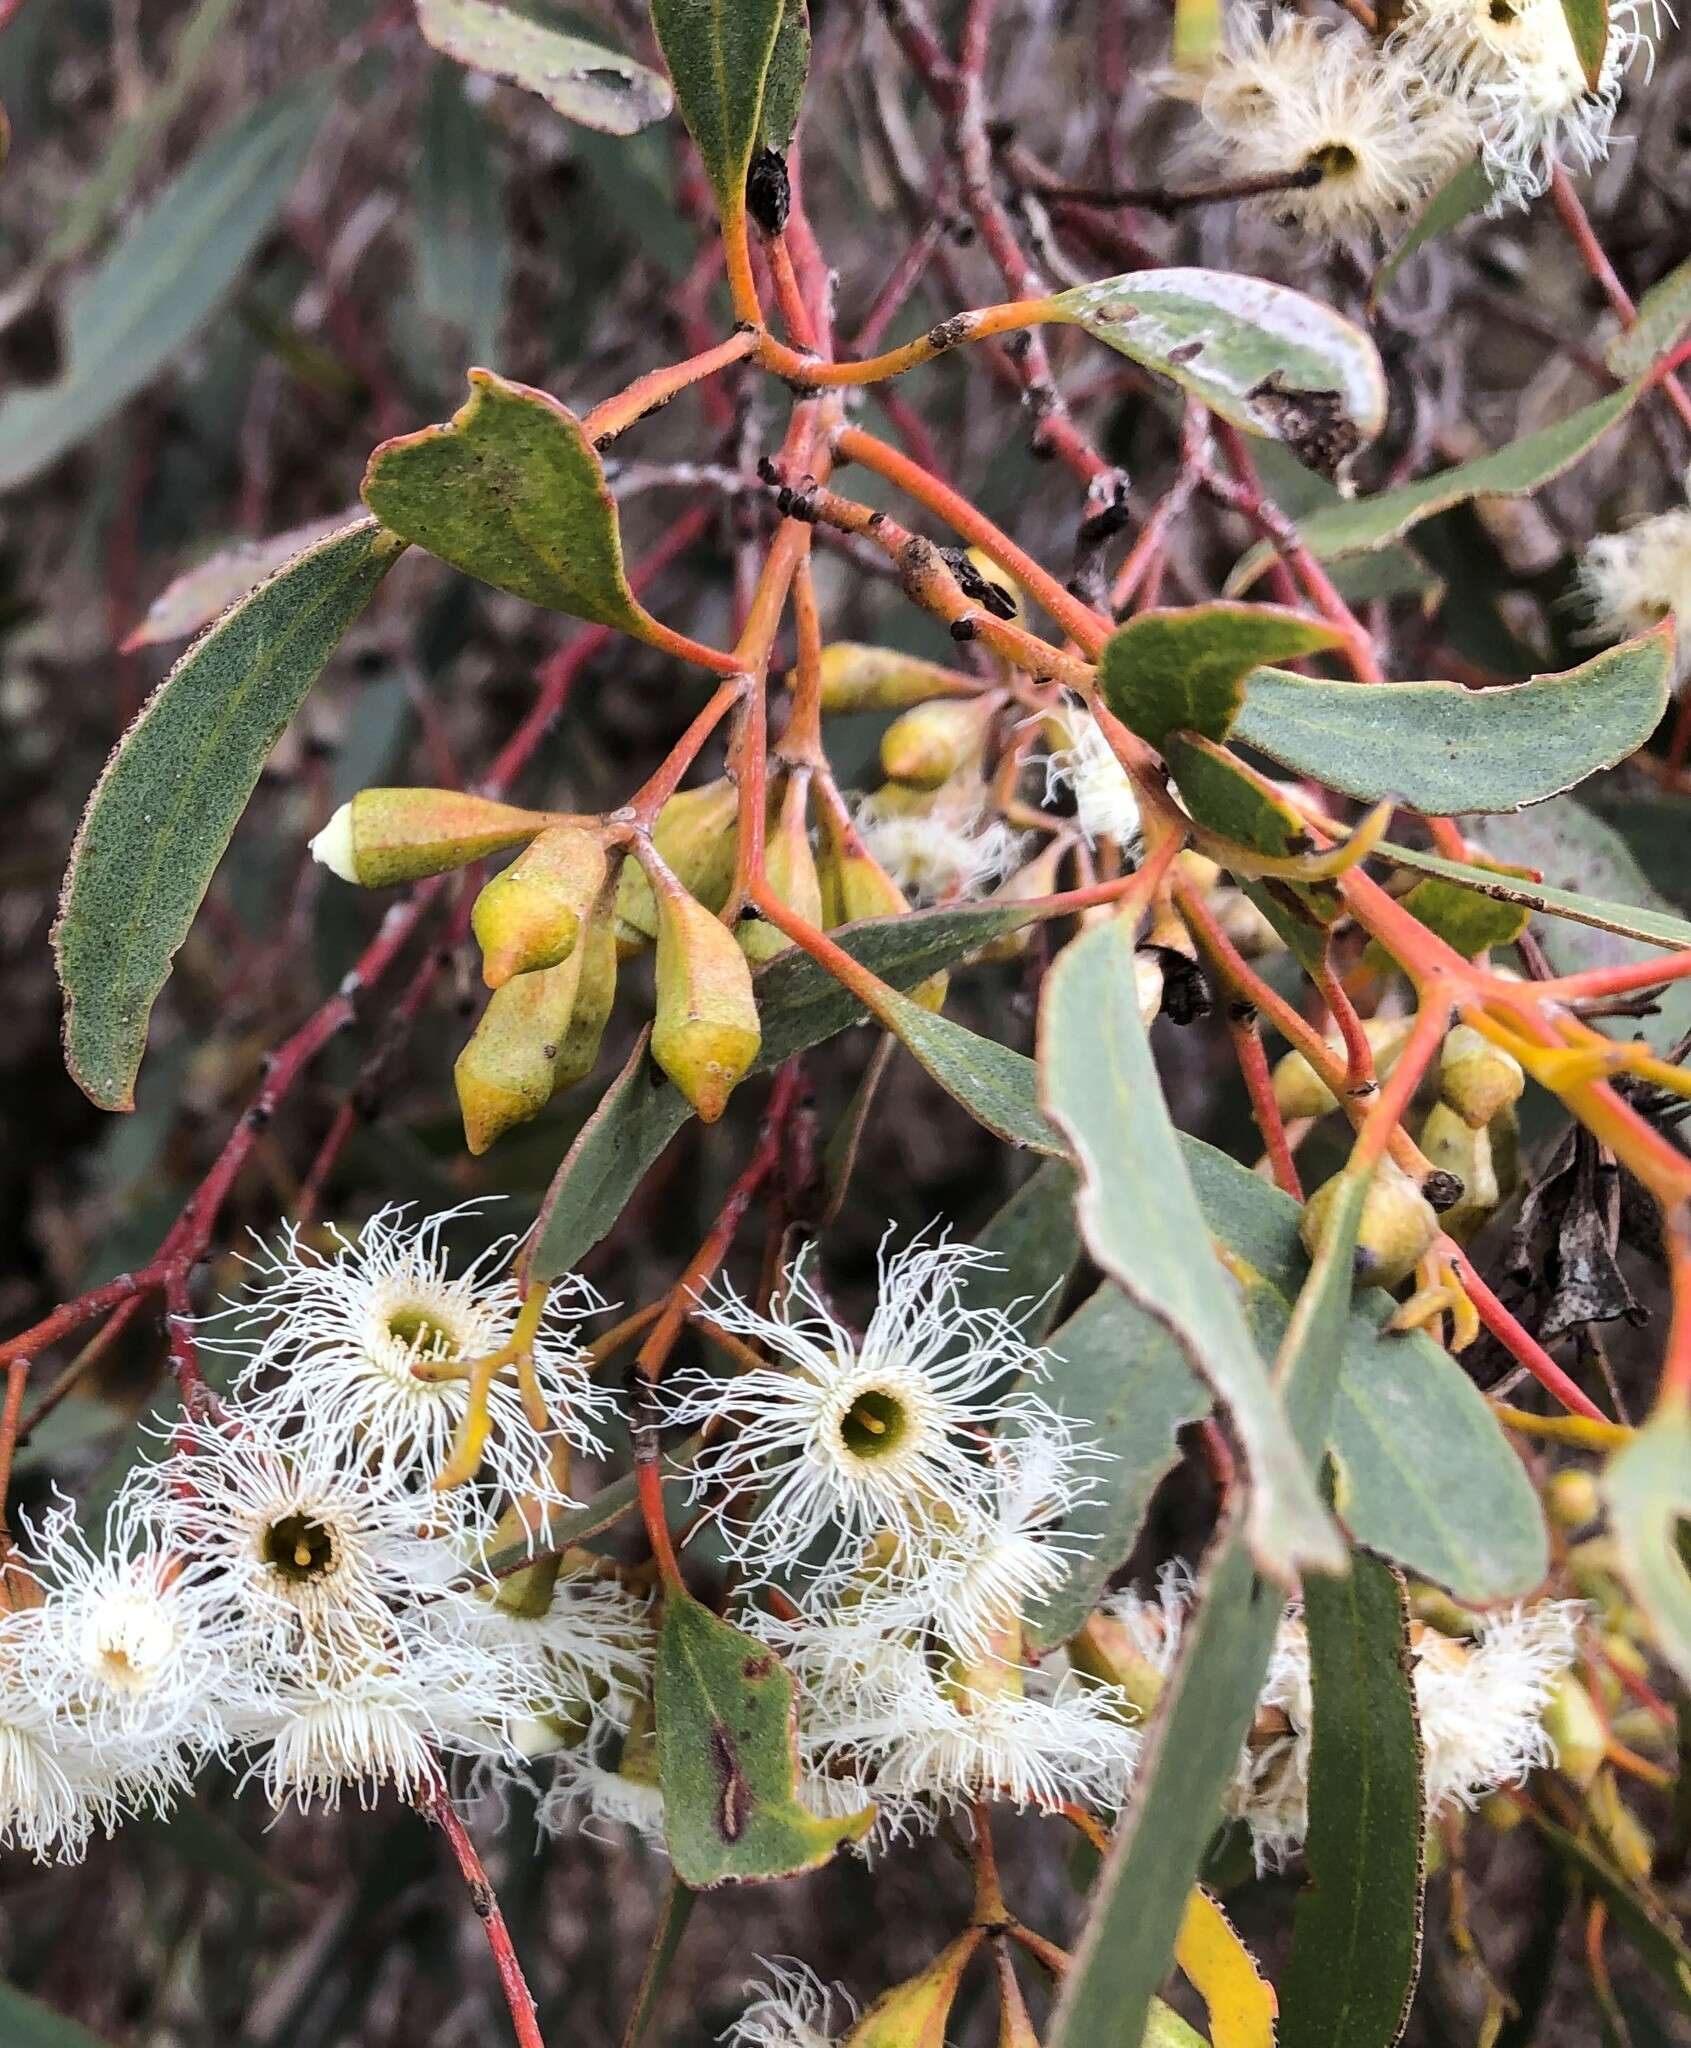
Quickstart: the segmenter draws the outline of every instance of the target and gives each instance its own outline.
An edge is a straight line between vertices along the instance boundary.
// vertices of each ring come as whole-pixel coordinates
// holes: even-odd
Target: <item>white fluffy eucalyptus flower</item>
[[[1022,841],[1002,820],[991,817],[980,795],[949,796],[942,791],[922,809],[894,806],[875,794],[862,799],[854,818],[869,852],[911,902],[926,905],[973,897],[1004,876],[1014,864]]]
[[[856,2018],[856,2005],[842,1987],[825,1985],[806,1965],[790,1957],[758,1959],[759,1965],[767,1974],[766,1980],[750,1980],[742,1987],[752,2003],[719,2038],[726,2048],[831,2048],[841,2027],[850,2025]]]

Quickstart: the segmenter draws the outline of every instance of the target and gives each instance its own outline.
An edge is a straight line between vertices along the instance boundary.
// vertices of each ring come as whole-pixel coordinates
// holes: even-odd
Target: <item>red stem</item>
[[[438,1775],[419,1801],[420,1810],[444,1833],[467,1887],[472,1907],[482,1923],[520,2048],[545,2048],[536,2009],[495,1891],[475,1847],[451,1801],[444,1779]]]
[[[1456,1271],[1483,1325],[1526,1370],[1569,1411],[1595,1421],[1609,1420],[1518,1321],[1473,1268],[1464,1252],[1449,1237],[1440,1237],[1438,1249]]]

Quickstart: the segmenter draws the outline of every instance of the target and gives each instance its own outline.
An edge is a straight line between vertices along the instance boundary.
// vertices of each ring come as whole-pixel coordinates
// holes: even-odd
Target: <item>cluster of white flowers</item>
[[[1606,639],[1630,638],[1648,631],[1671,615],[1675,622],[1674,682],[1677,687],[1691,677],[1691,507],[1678,507],[1641,521],[1624,531],[1597,537],[1585,551],[1580,564],[1580,589],[1589,611],[1592,637]]]
[[[805,1964],[792,1958],[758,1959],[769,1979],[749,1981],[743,1988],[752,2002],[720,2038],[729,2048],[831,2048],[840,2027],[850,2025],[856,2018],[855,2004],[841,1988],[825,1986]]]
[[[260,1263],[253,1297],[215,1319],[212,1341],[239,1359],[236,1399],[173,1427],[165,1454],[135,1470],[92,1547],[66,1507],[24,1530],[0,1615],[0,1845],[71,1859],[128,1812],[165,1810],[207,1762],[244,1760],[275,1805],[432,1790],[446,1758],[470,1758],[512,1773],[536,1750],[597,1742],[626,1724],[647,1690],[652,1640],[646,1601],[586,1569],[560,1569],[545,1555],[503,1583],[489,1571],[490,1550],[567,1498],[562,1446],[591,1450],[595,1395],[573,1329],[592,1299],[583,1289],[550,1304],[535,1341],[530,1404],[496,1384],[483,1479],[443,1492],[432,1485],[468,1397],[462,1368],[506,1342],[521,1307],[502,1243],[456,1279],[447,1268],[441,1216],[416,1229],[390,1209],[323,1258],[293,1236]]]
[[[779,1652],[798,1683],[802,1795],[818,1810],[842,1813],[877,1804],[876,1840],[920,1828],[980,1798],[1024,1805],[1119,1805],[1139,1744],[1126,1700],[1110,1688],[1086,1685],[1057,1658],[1035,1666],[1024,1654],[1024,1619],[1064,1576],[1073,1550],[1060,1522],[1088,1487],[1088,1450],[1032,1387],[1047,1371],[1010,1312],[968,1305],[968,1279],[993,1263],[986,1253],[939,1238],[881,1251],[876,1308],[860,1336],[839,1322],[810,1274],[798,1273],[767,1317],[725,1291],[708,1308],[721,1326],[764,1347],[773,1362],[726,1377],[678,1375],[670,1396],[676,1422],[728,1425],[694,1465],[695,1495],[712,1498],[726,1544],[752,1587],[779,1587],[778,1613],[751,1596],[740,1619]]]
[[[870,853],[912,903],[923,906],[973,897],[1000,879],[1016,862],[1022,839],[1000,819],[991,816],[982,790],[956,791],[943,788],[924,803],[898,799],[887,789],[861,799],[854,820]]]
[[[1624,77],[1636,58],[1652,55],[1638,0],[1611,0],[1608,44],[1598,85],[1588,88],[1561,0],[1408,0],[1399,26],[1379,43],[1352,21],[1278,13],[1266,27],[1252,4],[1236,4],[1229,12],[1222,49],[1198,78],[1172,80],[1172,90],[1199,100],[1211,150],[1232,177],[1247,181],[1287,179],[1289,188],[1264,195],[1263,205],[1315,235],[1339,235],[1392,225],[1465,162],[1484,158],[1496,205],[1523,204],[1545,189],[1556,161],[1587,167],[1605,156]]]
[[[1580,1602],[1547,1601],[1480,1618],[1473,1641],[1463,1642],[1416,1623],[1411,1628],[1412,1677],[1423,1752],[1423,1778],[1428,1819],[1455,1805],[1471,1807],[1489,1792],[1524,1779],[1532,1769],[1554,1761],[1554,1747],[1542,1723],[1559,1678],[1573,1663],[1584,1609]],[[1280,1867],[1301,1848],[1307,1831],[1309,1774],[1314,1714],[1308,1637],[1301,1613],[1294,1605],[1280,1623],[1250,1738],[1242,1750],[1228,1799],[1228,1810],[1249,1828],[1259,1868]],[[1132,1592],[1110,1596],[1102,1611],[1124,1627],[1133,1650],[1163,1677],[1172,1669],[1193,1591],[1186,1572],[1170,1567],[1150,1600]]]

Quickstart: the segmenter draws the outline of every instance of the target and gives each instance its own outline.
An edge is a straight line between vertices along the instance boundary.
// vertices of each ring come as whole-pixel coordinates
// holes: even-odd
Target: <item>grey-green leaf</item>
[[[1691,258],[1687,259],[1643,294],[1637,304],[1635,321],[1612,338],[1605,350],[1605,363],[1618,378],[1632,379],[1642,377],[1662,357],[1675,347],[1691,322]]]
[[[493,0],[416,0],[419,29],[434,48],[466,67],[500,78],[540,97],[557,112],[589,128],[617,136],[628,136],[667,116],[674,100],[665,78],[616,51],[551,28]]]
[[[1112,1460],[1097,1467],[1095,1487],[1065,1516],[1064,1537],[1073,1545],[1064,1580],[1029,1616],[1029,1642],[1034,1649],[1049,1648],[1073,1636],[1101,1597],[1109,1578],[1130,1552],[1156,1487],[1178,1459],[1178,1429],[1207,1413],[1210,1398],[1166,1325],[1107,1282],[1046,1341],[1052,1364],[1047,1396],[1055,1410],[1078,1427],[1082,1440]]]
[[[1062,292],[1052,299],[1050,317],[1078,325],[1117,351],[1173,380],[1229,421],[1251,432],[1285,442],[1301,461],[1329,476],[1358,448],[1376,437],[1385,419],[1386,387],[1377,349],[1364,331],[1317,300],[1259,277],[1191,268],[1133,272]]]
[[[32,478],[88,435],[139,391],[187,344],[232,287],[272,224],[304,163],[329,98],[325,85],[315,82],[279,94],[226,128],[194,156],[128,234],[72,292],[65,310],[66,362],[57,380],[41,388],[15,392],[0,403],[0,491]]]
[[[281,568],[319,542],[362,519],[363,507],[354,505],[331,516],[282,533],[255,540],[236,541],[216,549],[173,580],[150,605],[142,621],[124,640],[124,651],[183,638],[204,627]]]
[[[1025,1056],[901,995],[895,995],[881,1006],[880,1017],[930,1075],[983,1126],[1005,1141],[1050,1154],[1062,1150],[1062,1140],[1037,1105],[1033,1063]]]
[[[9,2048],[110,2048],[107,2041],[76,2022],[57,2014],[44,2004],[0,1980],[0,2036]]]
[[[1369,303],[1375,308],[1405,261],[1416,251],[1490,205],[1494,189],[1484,158],[1477,156],[1462,164],[1429,198],[1410,229],[1379,265],[1370,284]]]
[[[1672,950],[1691,948],[1691,922],[1673,911],[1649,884],[1628,855],[1623,870],[1618,861],[1610,865],[1614,879],[1630,889],[1636,887],[1643,901],[1637,904],[1613,901],[1548,881],[1536,882],[1386,842],[1377,850],[1378,856],[1401,867],[1451,880],[1503,902],[1520,904],[1557,918]],[[1541,826],[1554,835],[1565,818],[1569,830],[1575,830],[1573,814],[1593,825],[1602,825],[1566,798],[1522,817],[1507,819],[1488,827],[1488,838],[1497,838],[1501,857],[1509,858],[1506,848],[1526,845],[1524,834]],[[1535,867],[1541,864],[1523,852],[1520,860]],[[1625,844],[1609,833],[1623,854]],[[1634,885],[1626,871],[1638,875]]]
[[[1691,1521],[1691,1406],[1683,1393],[1663,1399],[1645,1426],[1609,1462],[1601,1483],[1628,1587],[1653,1625],[1661,1652],[1686,1683],[1691,1683],[1691,1582],[1680,1534]]]
[[[1420,1956],[1423,1812],[1417,1715],[1408,1666],[1407,1615],[1402,1584],[1388,1568],[1359,1554],[1345,1580],[1313,1579],[1304,1589],[1313,1699],[1306,1885],[1295,1904],[1293,1946],[1280,1982],[1279,2048],[1393,2048],[1405,2026]]]
[[[1572,670],[1482,691],[1438,681],[1367,685],[1300,676],[1276,669],[1257,669],[1249,678],[1232,735],[1298,772],[1370,803],[1389,795],[1426,814],[1506,812],[1544,800],[1631,755],[1649,738],[1666,709],[1672,666],[1672,628],[1667,626],[1604,653]]]
[[[1643,386],[1636,382],[1492,453],[1399,488],[1321,509],[1298,522],[1299,537],[1319,559],[1328,560],[1384,547],[1427,518],[1477,496],[1519,496],[1531,493],[1567,470],[1624,418],[1641,393]],[[1272,558],[1272,551],[1263,545],[1250,551],[1229,575],[1229,594],[1248,588]]]
[[[1099,1264],[1134,1300],[1165,1324],[1228,1411],[1251,1471],[1248,1541],[1261,1566],[1289,1583],[1301,1567],[1341,1568],[1345,1550],[1317,1495],[1311,1472],[1270,1385],[1231,1281],[1210,1250],[1198,1201],[1186,1174],[1138,1007],[1131,932],[1116,922],[1083,934],[1065,948],[1047,977],[1041,1004],[1038,1066],[1045,1108],[1069,1138],[1084,1181],[1078,1207],[1083,1235]]]
[[[401,547],[368,519],[319,542],[275,574],[196,641],[156,690],[111,756],[86,808],[74,845],[54,939],[65,1002],[65,1054],[72,1077],[102,1108],[130,1109],[152,1006],[270,752],[349,626],[364,609]]]
[[[765,86],[786,12],[782,0],[652,0],[652,22],[674,83],[677,105],[697,147],[725,218],[743,216],[745,178],[762,123]],[[780,82],[783,94],[791,89],[785,71]]]
[[[1226,1523],[1215,1541],[1173,1672],[1153,1712],[1136,1778],[1133,1801],[1094,1890],[1089,1919],[1064,1981],[1049,2039],[1050,2048],[1140,2048],[1151,2003],[1167,1973],[1185,1902],[1234,1774],[1267,1666],[1284,1599],[1279,1590],[1257,1575],[1237,1526]]]

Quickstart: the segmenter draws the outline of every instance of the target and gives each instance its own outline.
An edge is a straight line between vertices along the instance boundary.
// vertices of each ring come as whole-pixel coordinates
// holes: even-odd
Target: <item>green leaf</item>
[[[902,995],[894,995],[880,1007],[881,1020],[893,1031],[927,1073],[987,1129],[1006,1142],[1049,1153],[1061,1151],[1062,1141],[1038,1106],[1033,1061]]]
[[[1080,1260],[1080,1244],[1074,1218],[1075,1175],[1065,1160],[1048,1160],[1035,1169],[972,1240],[979,1249],[992,1255],[996,1264],[962,1275],[963,1298],[970,1311],[993,1310],[1007,1315],[1029,1343],[1038,1344],[1055,1321],[1062,1293]]]
[[[152,1007],[270,752],[347,629],[362,611],[399,552],[399,543],[366,520],[318,543],[286,565],[196,641],[157,688],[110,758],[85,811],[71,855],[54,941],[66,1005],[64,1054],[73,1079],[102,1108],[130,1109]]]
[[[1466,958],[1515,941],[1526,927],[1531,913],[1523,906],[1501,902],[1463,886],[1432,876],[1414,885],[1399,901],[1424,926]],[[1377,941],[1371,941],[1365,957],[1377,972],[1382,970],[1391,957]]]
[[[1331,1419],[1329,1441],[1336,1468],[1335,1507],[1356,1542],[1452,1592],[1461,1601],[1482,1605],[1524,1596],[1541,1584],[1549,1569],[1549,1545],[1538,1497],[1516,1453],[1484,1398],[1455,1359],[1421,1333],[1384,1334],[1378,1328],[1392,1306],[1371,1290],[1350,1322],[1343,1373]]]
[[[1419,249],[1490,205],[1495,190],[1483,157],[1474,157],[1459,167],[1427,200],[1413,226],[1377,267],[1370,285],[1369,308],[1374,311],[1405,261]]]
[[[529,1262],[535,1280],[552,1280],[570,1269],[610,1229],[648,1169],[692,1113],[682,1095],[646,1061],[643,1039],[580,1132],[556,1173],[535,1226]],[[1024,907],[998,905],[899,916],[842,928],[830,936],[894,988],[913,986],[1027,919]],[[754,1072],[765,1072],[864,1018],[863,1006],[810,957],[795,947],[775,958],[754,977],[764,1037]]]
[[[470,102],[463,76],[446,63],[432,65],[414,176],[414,262],[422,335],[435,340],[454,377],[467,352],[471,360],[486,360],[496,354],[505,318],[510,256],[504,221],[504,202],[484,112]]]
[[[1111,635],[1099,656],[1099,681],[1107,706],[1126,726],[1160,750],[1167,735],[1178,730],[1217,740],[1225,739],[1246,702],[1246,681],[1252,669],[1333,648],[1341,637],[1329,625],[1277,607],[1216,603],[1181,609],[1150,610],[1139,614]]]
[[[1212,1549],[1173,1671],[1153,1712],[1136,1777],[1133,1801],[1097,1882],[1089,1918],[1065,1978],[1048,2041],[1050,2048],[1140,2048],[1153,1998],[1167,1974],[1185,1903],[1234,1774],[1267,1666],[1284,1598],[1255,1572],[1237,1527],[1225,1524]]]
[[[1083,1183],[1078,1209],[1083,1236],[1099,1265],[1134,1300],[1166,1326],[1229,1413],[1252,1476],[1246,1534],[1262,1567],[1289,1581],[1303,1564],[1338,1569],[1345,1556],[1284,1413],[1274,1395],[1233,1290],[1208,1247],[1198,1200],[1186,1175],[1137,1003],[1131,933],[1114,922],[1081,935],[1063,950],[1047,977],[1041,1003],[1038,1066],[1044,1105],[1071,1141]]]
[[[109,2048],[107,2041],[74,2021],[64,2017],[10,1985],[0,1980],[0,2033],[8,2048]]]
[[[668,84],[661,76],[620,53],[548,27],[493,0],[416,0],[418,26],[426,40],[440,53],[469,68],[502,79],[540,97],[558,113],[589,128],[617,136],[631,135],[668,115],[674,103]]]
[[[1529,1821],[1583,1883],[1608,1902],[1614,1922],[1670,1993],[1679,2012],[1691,2012],[1691,1955],[1668,1909],[1645,1893],[1606,1854],[1550,1820],[1536,1804],[1526,1809]]]
[[[1680,931],[1679,947],[1691,946],[1691,929],[1645,875],[1622,833],[1574,801],[1564,799],[1519,816],[1490,821],[1485,829],[1488,849],[1501,857],[1537,869],[1572,890],[1590,913],[1610,908],[1601,899],[1616,895],[1637,906],[1630,917]],[[1651,947],[1631,937],[1595,929],[1595,917],[1580,921],[1539,927],[1537,935],[1554,972],[1562,974],[1634,964],[1651,958]],[[1656,999],[1656,1013],[1643,1019],[1615,1019],[1607,1027],[1621,1036],[1641,1035],[1659,1051],[1667,1051],[1691,1026],[1691,982],[1670,983]]]
[[[1522,905],[1558,918],[1675,951],[1691,947],[1691,922],[1669,909],[1627,855],[1626,866],[1637,878],[1637,888],[1645,900],[1641,906],[1594,897],[1550,882],[1532,882],[1485,867],[1452,861],[1427,852],[1383,841],[1375,856],[1405,868],[1444,878],[1500,902]],[[1494,821],[1487,827],[1487,838],[1500,842],[1500,852],[1525,843],[1523,833],[1539,825],[1556,832],[1559,821],[1576,812],[1589,823],[1601,824],[1567,799],[1521,817]],[[1611,834],[1623,854],[1625,843]]]
[[[1628,1587],[1654,1627],[1658,1649],[1686,1683],[1691,1683],[1691,1582],[1681,1533],[1691,1521],[1691,1408],[1683,1398],[1664,1398],[1636,1436],[1609,1460],[1601,1481],[1611,1531]]]
[[[1561,0],[1562,9],[1587,88],[1593,94],[1599,89],[1610,32],[1608,0]]]
[[[1297,522],[1301,540],[1321,561],[1385,547],[1425,519],[1477,496],[1517,496],[1529,494],[1569,469],[1627,414],[1644,387],[1634,383],[1492,453],[1391,491],[1334,505]],[[1252,549],[1229,576],[1227,589],[1233,595],[1249,586],[1273,558],[1273,550],[1265,545]]]
[[[666,1590],[657,1653],[655,1682],[656,1746],[668,1844],[677,1876],[692,1888],[781,1877],[825,1862],[843,1841],[860,1838],[873,1819],[873,1808],[845,1818],[823,1819],[810,1814],[797,1800],[793,1681],[774,1654],[758,1639],[715,1617],[675,1583]]]
[[[329,99],[325,84],[314,82],[277,95],[226,128],[196,154],[97,269],[73,289],[65,308],[65,366],[54,383],[10,394],[0,405],[0,491],[28,480],[98,428],[182,350],[230,290],[270,228],[304,163]]]
[[[811,49],[811,34],[807,0],[786,0],[766,80],[760,122],[761,145],[783,156],[790,146],[801,114]]]
[[[652,22],[672,78],[681,115],[697,147],[723,216],[734,220],[743,214],[746,173],[759,137],[765,89],[785,13],[783,0],[652,0]],[[790,47],[778,83],[781,96],[791,96]]]
[[[450,422],[386,441],[373,451],[362,488],[363,501],[385,526],[467,574],[536,604],[643,636],[650,623],[626,581],[616,510],[596,452],[573,415],[549,395],[479,368],[469,373],[471,396]]]
[[[698,1896],[672,1875],[665,1894],[634,2007],[623,2037],[622,2048],[638,2048],[653,2016],[688,1925]]]
[[[1691,322],[1691,258],[1687,259],[1642,295],[1637,304],[1635,322],[1615,335],[1604,349],[1605,363],[1617,377],[1631,380],[1643,376],[1678,344]]]
[[[1077,1426],[1080,1439],[1111,1460],[1097,1466],[1097,1484],[1065,1515],[1064,1535],[1073,1545],[1064,1580],[1029,1616],[1030,1648],[1052,1648],[1077,1632],[1100,1598],[1112,1573],[1130,1552],[1155,1489],[1178,1459],[1177,1432],[1209,1411],[1209,1394],[1191,1371],[1184,1352],[1164,1324],[1107,1282],[1046,1341],[1053,1365],[1046,1397],[1058,1412]]]
[[[1190,814],[1203,825],[1251,851],[1279,860],[1315,850],[1304,819],[1266,779],[1221,745],[1205,739],[1171,735],[1164,743],[1165,758]],[[1257,900],[1308,971],[1318,965],[1322,955],[1320,935],[1308,928],[1332,923],[1344,906],[1332,883],[1276,883],[1274,894]],[[1293,915],[1292,902],[1301,907],[1303,918]],[[1276,900],[1283,889],[1290,903]]]
[[[1417,1719],[1408,1668],[1407,1613],[1402,1584],[1389,1569],[1360,1554],[1344,1580],[1312,1579],[1304,1589],[1313,1697],[1306,1885],[1295,1904],[1293,1945],[1280,1985],[1279,2048],[1393,2048],[1404,2030],[1420,1959],[1423,1816]]]
[[[1258,277],[1190,268],[1139,271],[1061,292],[1049,302],[1049,318],[1076,324],[1117,351],[1171,379],[1239,428],[1283,442],[1308,466],[1331,476],[1356,449],[1377,436],[1385,420],[1386,387],[1378,353],[1364,331],[1314,299]]]
[[[210,623],[270,576],[317,543],[363,519],[363,507],[356,505],[328,517],[264,539],[232,542],[217,549],[173,580],[149,607],[140,625],[123,642],[123,651],[183,638]]]
[[[1672,665],[1671,625],[1606,652],[1572,670],[1480,691],[1441,681],[1364,684],[1310,678],[1264,667],[1251,674],[1232,736],[1298,772],[1369,803],[1389,795],[1426,814],[1505,812],[1546,799],[1632,754],[1649,738],[1666,709]]]
[[[1276,1353],[1275,1382],[1297,1440],[1313,1462],[1318,1462],[1334,1409],[1344,1360],[1354,1280],[1358,1233],[1372,1174],[1351,1167],[1342,1174],[1336,1199],[1328,1213],[1320,1248],[1294,1304]],[[1306,1593],[1313,1576],[1305,1574]],[[1274,1294],[1263,1282],[1264,1293]]]

